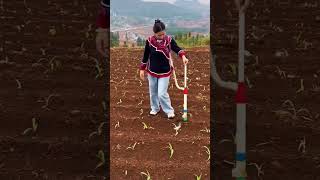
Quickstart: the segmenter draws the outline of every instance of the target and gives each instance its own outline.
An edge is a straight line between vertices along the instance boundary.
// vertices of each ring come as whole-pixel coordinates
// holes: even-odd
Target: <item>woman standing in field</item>
[[[185,55],[185,51],[180,48],[172,37],[166,35],[165,30],[165,24],[159,20],[155,20],[153,28],[154,35],[149,37],[146,41],[145,49],[144,54],[140,67],[140,78],[145,81],[145,72],[147,72],[149,84],[150,102],[151,108],[150,115],[156,115],[160,110],[160,105],[162,109],[166,114],[168,118],[171,119],[175,117],[174,110],[171,104],[170,98],[168,92],[167,93],[169,82],[170,76],[173,70],[170,61],[170,51],[172,50],[181,57],[185,64],[189,62]]]
[[[104,57],[108,57],[109,41],[109,34],[110,20],[108,16],[109,16],[110,6],[110,0],[101,0],[100,5],[99,13],[97,19],[97,23],[96,21],[97,28],[96,33],[97,31],[96,40],[96,46],[97,50],[100,54],[100,55]]]

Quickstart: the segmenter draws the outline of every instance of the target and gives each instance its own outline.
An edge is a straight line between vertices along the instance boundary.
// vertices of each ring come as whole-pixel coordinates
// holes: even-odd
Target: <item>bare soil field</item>
[[[26,1],[0,1],[0,10],[0,117],[1,121],[0,130],[0,179],[14,180],[59,179],[64,180],[87,179],[103,179],[106,173],[104,166],[95,168],[101,161],[97,156],[101,150],[105,152],[107,144],[105,140],[106,121],[106,110],[103,106],[106,102],[106,76],[99,72],[97,66],[104,71],[107,61],[98,58],[95,48],[95,22],[99,0],[92,2],[81,0],[67,1],[63,0],[43,1]]]
[[[110,174],[111,179],[148,179],[143,173],[149,173],[152,179],[195,179],[195,175],[200,176],[204,179],[210,179],[210,163],[209,156],[207,152],[210,145],[210,101],[209,52],[209,48],[199,48],[187,49],[187,55],[190,61],[188,65],[189,90],[188,101],[189,121],[184,123],[181,118],[183,106],[183,93],[175,87],[173,78],[170,79],[169,92],[173,106],[176,112],[176,118],[169,121],[163,112],[155,116],[149,116],[150,106],[149,99],[148,82],[140,80],[138,68],[143,54],[143,49],[116,48],[111,50],[110,103],[110,114],[111,118],[110,127],[110,149],[111,167]],[[178,82],[182,86],[183,78],[183,69],[182,60],[175,58],[174,63],[177,73]],[[182,122],[180,130],[177,131],[173,128]],[[171,156],[170,144],[173,150],[173,154]]]
[[[319,111],[320,93],[319,82],[320,69],[319,58],[320,46],[319,1],[275,1],[271,0],[259,1],[253,0],[246,14],[246,50],[252,54],[246,67],[245,74],[247,79],[246,83],[248,87],[247,122],[247,135],[248,179],[252,180],[267,179],[281,180],[286,179],[315,180],[320,178],[319,168],[320,162],[319,152],[320,126]],[[235,146],[233,138],[235,130],[236,107],[233,100],[234,93],[216,86],[212,83],[211,97],[212,101],[212,116],[214,144],[212,144],[214,151],[212,156],[213,160],[214,178],[218,180],[230,179],[235,156]],[[236,73],[238,58],[238,17],[233,0],[217,3],[216,21],[212,23],[212,40],[213,54],[217,55],[217,69],[224,80],[237,81]]]

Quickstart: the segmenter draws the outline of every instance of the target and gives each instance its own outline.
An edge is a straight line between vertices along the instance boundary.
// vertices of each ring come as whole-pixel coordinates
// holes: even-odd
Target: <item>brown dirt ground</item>
[[[280,1],[267,0],[263,1],[252,1],[247,13],[246,26],[246,49],[253,54],[253,60],[246,67],[245,73],[249,80],[252,87],[248,89],[249,101],[247,107],[247,133],[248,179],[252,180],[259,179],[294,179],[313,180],[320,179],[319,168],[320,161],[319,152],[320,147],[318,143],[320,137],[319,110],[319,84],[319,65],[318,61],[319,49],[319,23],[316,19],[316,15],[319,15],[319,8],[315,6],[316,1]],[[212,91],[211,98],[213,103],[212,107],[214,128],[213,159],[214,179],[221,180],[230,179],[232,166],[225,161],[233,162],[234,158],[235,146],[232,139],[235,132],[235,105],[233,101],[234,93],[217,87],[212,83]],[[212,9],[217,21],[212,22],[213,33],[212,40],[213,53],[218,56],[217,63],[217,68],[224,79],[236,81],[236,76],[232,74],[229,64],[237,64],[237,43],[238,29],[237,22],[238,18],[233,1],[217,2],[216,7]],[[296,117],[274,112],[280,110],[293,113],[289,106],[282,104],[287,100],[292,101],[297,112],[301,110]],[[280,57],[275,57],[276,51],[288,51],[288,56]],[[304,80],[304,91],[298,92],[301,78]],[[262,167],[263,173],[259,175],[254,163]],[[305,149],[299,148],[305,138]],[[287,75],[281,76],[277,67]],[[308,113],[300,109],[305,108],[310,112]],[[256,55],[259,63],[255,64]],[[260,39],[254,39],[256,35]],[[232,35],[235,37],[232,42]],[[224,141],[227,139],[232,141]]]
[[[105,111],[101,103],[105,101],[105,76],[96,78],[97,72],[93,58],[97,58],[95,47],[95,19],[97,14],[98,0],[94,3],[82,0],[68,1],[63,0],[51,1],[27,1],[25,5],[23,1],[1,1],[0,16],[0,82],[1,86],[0,95],[0,179],[21,179],[25,180],[46,179],[59,179],[63,180],[80,179],[102,179],[106,172],[103,167],[95,169],[100,160],[96,156],[99,150],[107,149],[104,135],[100,136],[94,136],[89,140],[89,134],[97,130],[99,126],[106,120]],[[39,122],[35,133],[21,134],[28,128],[32,128],[32,118]],[[101,67],[106,65],[99,58],[98,62]],[[50,29],[55,29],[56,33],[49,34]],[[87,28],[90,23],[93,29]],[[45,107],[48,96],[48,105]]]
[[[173,120],[168,120],[163,112],[155,117],[149,116],[150,106],[149,101],[148,84],[146,80],[140,85],[138,69],[143,53],[143,49],[131,49],[121,48],[111,50],[111,82],[110,87],[111,97],[111,105],[110,109],[111,121],[110,127],[111,135],[110,147],[111,169],[110,171],[111,179],[146,179],[139,173],[148,171],[153,179],[195,179],[195,174],[198,175],[202,174],[202,179],[209,179],[210,176],[208,156],[206,150],[203,146],[209,147],[210,141],[209,133],[200,131],[210,127],[209,114],[210,101],[209,94],[209,52],[208,48],[202,48],[186,49],[190,60],[188,68],[189,76],[191,80],[189,84],[188,109],[192,116],[187,123],[183,123],[181,130],[176,137],[173,123],[177,124],[181,119],[181,115],[183,100],[183,94],[174,85],[173,79],[171,79],[169,87],[169,92],[173,106],[176,112],[176,118]],[[174,63],[177,70],[177,77],[180,84],[183,80],[182,61],[175,58]],[[173,146],[174,153],[171,159],[169,157],[168,142]],[[143,129],[143,122],[155,129]],[[128,148],[136,143],[134,150]],[[119,123],[119,127],[115,126]]]

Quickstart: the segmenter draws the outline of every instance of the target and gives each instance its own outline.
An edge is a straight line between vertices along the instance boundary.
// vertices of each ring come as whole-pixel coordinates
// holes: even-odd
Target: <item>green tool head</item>
[[[187,122],[188,120],[187,114],[183,114],[182,117],[183,122]]]

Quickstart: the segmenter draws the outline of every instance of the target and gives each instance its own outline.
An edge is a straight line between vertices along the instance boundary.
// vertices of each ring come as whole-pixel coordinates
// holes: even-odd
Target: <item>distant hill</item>
[[[177,1],[175,4],[171,4],[166,2],[147,2],[139,0],[111,0],[111,11],[116,14],[121,16],[138,17],[157,18],[161,18],[182,17],[188,19],[196,19],[201,17],[201,13],[194,5],[193,8],[185,7],[185,3],[189,3],[188,2],[184,2],[184,0]]]
[[[198,2],[200,1],[197,0],[175,0],[177,1],[173,4],[179,7],[183,7],[183,8],[188,10],[191,11],[199,13],[203,15],[207,15],[209,18],[210,14],[210,7],[209,5],[205,5]]]

